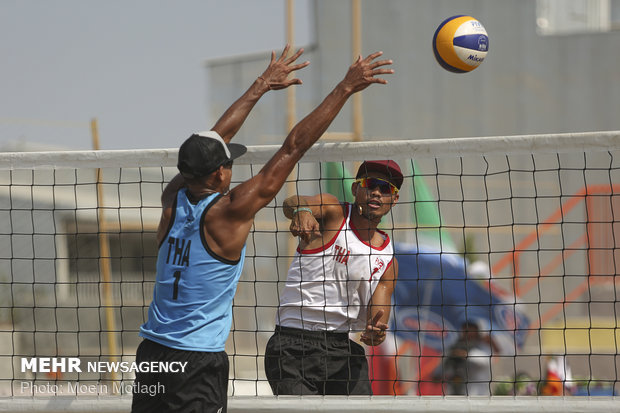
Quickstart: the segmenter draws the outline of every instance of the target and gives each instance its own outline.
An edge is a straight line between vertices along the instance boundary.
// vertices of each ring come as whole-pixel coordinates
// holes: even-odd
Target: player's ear
[[[399,193],[397,193],[392,196],[392,206],[398,201],[399,197]]]
[[[356,193],[359,183],[356,181],[354,181],[351,185],[351,190],[354,197]]]
[[[214,173],[217,180],[217,181],[222,182],[224,179],[224,166],[220,166]]]

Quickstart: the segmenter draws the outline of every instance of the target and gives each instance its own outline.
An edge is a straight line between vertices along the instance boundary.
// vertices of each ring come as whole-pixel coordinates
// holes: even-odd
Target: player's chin
[[[368,213],[368,218],[374,221],[379,221],[386,215],[389,210],[390,209],[386,210],[381,209],[377,210],[369,210]]]

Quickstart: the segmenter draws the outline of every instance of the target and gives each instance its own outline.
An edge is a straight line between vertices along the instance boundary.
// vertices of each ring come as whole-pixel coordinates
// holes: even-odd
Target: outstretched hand
[[[382,56],[383,52],[379,51],[368,55],[364,60],[360,54],[356,60],[350,67],[345,77],[341,83],[350,93],[356,93],[366,88],[373,83],[386,84],[387,80],[376,76],[395,73],[393,69],[381,68],[383,66],[390,65],[394,62],[390,59],[375,61],[378,57]]]
[[[301,55],[303,52],[303,48],[299,49],[296,53],[289,57],[287,57],[290,47],[287,43],[280,56],[281,57],[276,58],[276,52],[272,50],[270,64],[264,72],[259,78],[265,82],[269,89],[274,90],[284,89],[294,84],[302,84],[301,80],[297,78],[289,78],[289,74],[294,71],[299,70],[309,65],[309,60],[300,64],[293,64]]]
[[[375,346],[381,344],[385,340],[386,336],[387,324],[379,321],[384,314],[384,310],[379,310],[372,319],[367,326],[365,331],[361,334],[360,339],[364,344],[371,346]]]
[[[290,226],[290,231],[293,236],[299,236],[304,242],[308,243],[315,238],[321,236],[320,228],[317,220],[312,214],[304,211],[301,211],[293,216]]]

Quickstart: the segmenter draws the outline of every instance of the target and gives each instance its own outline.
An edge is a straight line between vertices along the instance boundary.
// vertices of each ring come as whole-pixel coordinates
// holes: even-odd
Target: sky
[[[101,149],[144,149],[176,147],[194,131],[210,128],[216,119],[211,119],[207,100],[209,88],[205,63],[207,59],[265,51],[266,60],[271,50],[281,50],[286,42],[286,0],[53,0],[0,0],[0,150],[15,144],[35,143],[51,149],[93,149],[90,121],[96,118]],[[302,46],[312,41],[311,0],[295,0],[295,44]]]

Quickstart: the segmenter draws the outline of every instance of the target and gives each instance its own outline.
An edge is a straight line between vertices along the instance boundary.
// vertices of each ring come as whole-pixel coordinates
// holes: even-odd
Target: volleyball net
[[[282,201],[291,194],[331,193],[350,202],[352,177],[363,159],[394,159],[406,175],[398,202],[379,227],[393,239],[400,272],[393,299],[389,338],[380,346],[367,348],[373,393],[394,408],[398,400],[413,396],[435,397],[448,403],[448,395],[483,396],[484,403],[527,396],[567,396],[575,407],[579,396],[615,396],[620,389],[619,327],[620,205],[620,131],[549,135],[317,144],[306,155],[278,196],[257,215],[247,243],[246,263],[233,305],[234,321],[228,343],[231,407],[249,397],[272,395],[263,369],[265,345],[274,330],[278,300],[297,242],[288,231],[289,223],[281,211]],[[132,369],[140,325],[145,322],[153,291],[157,245],[155,237],[161,210],[159,197],[166,183],[176,174],[176,149],[163,150],[0,153],[0,396],[20,405],[45,398],[118,397],[125,408],[135,374]],[[255,175],[278,147],[259,145],[234,162],[232,186]],[[374,408],[365,401],[345,400],[348,407]],[[285,399],[273,399],[273,405],[286,405]],[[557,411],[571,411],[560,403]]]

